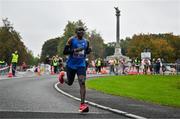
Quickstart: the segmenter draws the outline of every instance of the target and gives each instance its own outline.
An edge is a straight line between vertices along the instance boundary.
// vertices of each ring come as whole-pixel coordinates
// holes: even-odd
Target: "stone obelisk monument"
[[[116,22],[116,42],[114,55],[118,57],[123,55],[121,53],[120,40],[120,20],[119,22],[120,18],[119,20],[120,14],[120,9],[119,11],[118,7],[114,7],[116,11],[116,19],[117,17]]]
[[[107,56],[106,60],[107,58],[107,60],[116,58],[120,60],[123,59],[125,59],[127,62],[129,59],[129,57],[122,55],[121,51],[120,42],[120,9],[119,11],[118,7],[114,7],[116,12],[116,39],[115,50],[114,54],[115,55]]]

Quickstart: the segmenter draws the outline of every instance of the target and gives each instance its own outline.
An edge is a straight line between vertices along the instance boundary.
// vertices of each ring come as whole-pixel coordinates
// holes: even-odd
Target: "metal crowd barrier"
[[[145,73],[149,74],[153,74],[152,75],[156,74],[156,68],[155,70],[156,64],[153,64],[149,66],[149,68],[146,73],[144,72],[144,68],[146,68],[142,65],[139,65],[139,69],[137,71],[136,66],[138,65],[133,66],[135,67],[133,69],[131,64],[125,64],[124,66],[120,65],[117,66],[119,67],[114,67],[114,73],[117,73],[118,75],[127,74],[147,74]],[[160,70],[159,74],[164,75],[179,75],[180,73],[180,64],[174,63],[163,63],[161,67],[160,66]],[[110,70],[109,66],[108,65],[107,69]],[[123,70],[124,68],[124,72]]]
[[[164,66],[161,66],[165,68],[165,69],[164,73],[167,74],[178,74],[176,75],[180,74],[180,64],[174,63],[163,63],[162,65]]]
[[[0,65],[0,76],[3,76],[8,74],[9,70],[9,66],[4,65]]]

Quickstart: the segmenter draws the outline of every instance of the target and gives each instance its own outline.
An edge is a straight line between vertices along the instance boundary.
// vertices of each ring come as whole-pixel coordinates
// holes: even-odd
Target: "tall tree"
[[[57,49],[59,40],[60,40],[59,36],[58,38],[51,39],[46,41],[43,45],[42,48],[41,58],[40,58],[42,62],[44,62],[47,56],[51,57],[58,54]]]
[[[111,43],[104,44],[104,49],[105,49],[104,53],[104,57],[110,56],[114,54],[115,46],[115,42],[111,42]]]
[[[164,59],[168,62],[173,62],[178,58],[180,58],[180,47],[179,49],[180,41],[180,36],[176,36],[171,33],[168,33],[164,34],[144,34],[134,35],[130,41],[129,40],[127,51],[127,55],[132,58],[133,57],[140,57],[141,51],[142,53],[145,48],[150,49],[150,50],[152,54],[152,58],[159,58],[159,57]]]
[[[27,62],[27,49],[24,44],[21,40],[22,40],[22,38],[19,33],[15,30],[14,29],[13,27],[8,20],[9,19],[3,19],[4,26],[0,27],[0,57],[3,61],[4,59],[9,65],[11,62],[11,58],[12,58],[11,56],[14,51],[17,50],[19,55],[19,62],[17,63],[22,64],[22,62]]]
[[[105,52],[105,48],[104,41],[100,34],[96,32],[98,31],[94,30],[92,31],[91,32],[88,39],[89,39],[90,43],[90,45],[92,48],[92,54],[94,58],[100,58],[98,57],[103,58],[104,58]]]
[[[162,58],[166,61],[173,62],[175,55],[173,54],[174,50],[174,48],[169,44],[168,43],[166,40],[162,39],[154,39],[156,40],[151,39],[152,44],[151,49],[153,50],[151,50],[153,58],[157,58],[156,59],[160,57],[161,58]]]

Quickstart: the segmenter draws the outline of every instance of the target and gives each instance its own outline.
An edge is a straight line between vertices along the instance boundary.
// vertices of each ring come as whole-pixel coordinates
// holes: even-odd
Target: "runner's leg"
[[[67,72],[66,70],[67,78],[65,81],[65,83],[69,84],[67,85],[72,85],[74,81],[76,72],[76,70],[71,68],[67,66],[66,67]]]
[[[84,103],[85,102],[86,90],[85,82],[86,78],[86,68],[85,67],[81,67],[79,68],[78,68],[77,72],[79,84],[80,86],[80,93],[81,99],[81,103]]]

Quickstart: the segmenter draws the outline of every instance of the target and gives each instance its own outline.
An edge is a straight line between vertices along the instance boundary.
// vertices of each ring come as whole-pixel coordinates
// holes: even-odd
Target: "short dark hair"
[[[84,27],[80,26],[76,27],[75,33],[76,32],[77,33],[79,31],[85,31]]]

